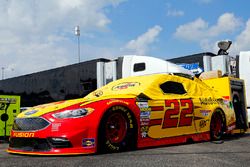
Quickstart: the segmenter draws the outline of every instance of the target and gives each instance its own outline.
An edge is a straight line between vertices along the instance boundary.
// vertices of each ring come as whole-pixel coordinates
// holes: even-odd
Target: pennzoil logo
[[[12,136],[13,137],[19,137],[28,138],[36,136],[35,135],[35,133],[31,132],[33,133],[29,132],[14,132]]]
[[[113,92],[114,91],[126,89],[133,87],[139,86],[141,84],[138,82],[123,82],[125,83],[121,83],[113,87],[112,88]]]

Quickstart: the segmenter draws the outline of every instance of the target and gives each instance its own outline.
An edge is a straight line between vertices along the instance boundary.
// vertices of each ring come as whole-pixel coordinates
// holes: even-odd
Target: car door
[[[157,100],[149,100],[149,104],[151,108],[150,122],[148,132],[148,137],[156,139],[163,138],[193,134],[196,132],[194,121],[194,107],[192,98],[189,96],[182,83],[174,81],[167,81],[159,85],[159,89],[161,89],[162,93]]]

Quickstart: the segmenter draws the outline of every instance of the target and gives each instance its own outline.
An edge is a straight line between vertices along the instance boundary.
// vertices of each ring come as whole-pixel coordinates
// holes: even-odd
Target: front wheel
[[[218,140],[222,139],[224,131],[224,121],[223,117],[224,119],[222,112],[219,110],[218,110],[214,112],[211,119],[210,128],[210,134],[211,140]]]
[[[134,120],[131,114],[128,109],[127,109],[123,107],[117,106],[112,108],[106,112],[101,122],[99,129],[98,145],[98,149],[99,153],[113,152],[117,152],[131,150],[135,148],[136,142],[136,129]]]

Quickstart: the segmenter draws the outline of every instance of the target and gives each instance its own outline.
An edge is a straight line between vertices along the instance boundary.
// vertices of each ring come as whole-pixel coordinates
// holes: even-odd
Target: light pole
[[[77,36],[78,40],[78,63],[80,63],[80,26],[79,25],[75,27],[75,35]]]
[[[80,71],[80,26],[79,25],[75,27],[75,35],[77,36],[78,40],[78,64],[79,62],[78,67],[78,77],[77,75],[79,83],[78,86],[78,94],[80,98],[81,92],[81,86]]]
[[[4,69],[6,68],[2,67],[2,80],[4,80]]]

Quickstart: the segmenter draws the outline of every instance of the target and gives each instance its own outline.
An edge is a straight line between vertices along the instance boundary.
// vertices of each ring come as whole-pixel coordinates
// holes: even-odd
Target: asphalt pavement
[[[208,167],[212,166],[215,167],[220,166],[231,167],[249,167],[250,163],[250,134],[249,132],[242,136],[230,136],[220,142],[205,142],[189,144],[184,144],[161,147],[155,148],[151,148],[134,151],[120,153],[96,155],[67,156],[60,156],[46,157],[32,156],[16,155],[5,152],[9,144],[0,143],[0,166],[6,167],[11,166],[28,166],[33,167],[68,166],[72,167],[76,166],[89,167],[95,166],[106,167],[119,167],[117,166],[126,167],[149,167],[156,166],[163,167],[168,166],[189,167]]]

